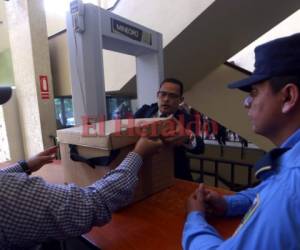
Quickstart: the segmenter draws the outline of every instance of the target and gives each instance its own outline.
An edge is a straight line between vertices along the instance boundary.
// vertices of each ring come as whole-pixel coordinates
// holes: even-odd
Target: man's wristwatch
[[[22,160],[20,161],[18,161],[18,163],[26,174],[30,175],[32,173],[26,161]]]

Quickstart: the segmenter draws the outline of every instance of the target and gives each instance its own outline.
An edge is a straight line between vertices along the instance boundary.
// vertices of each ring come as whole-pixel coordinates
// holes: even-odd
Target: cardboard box
[[[117,120],[107,121],[83,127],[76,127],[57,131],[58,138],[60,143],[60,147],[62,162],[64,173],[64,179],[66,183],[75,183],[81,186],[87,186],[98,180],[109,171],[119,165],[126,156],[133,148],[141,133],[146,132],[147,134],[151,133],[154,137],[159,135],[166,119],[137,119],[133,120]],[[166,147],[159,153],[145,159],[144,163],[139,174],[139,183],[135,192],[135,201],[142,199],[154,193],[164,189],[173,184],[174,178],[173,150]],[[117,156],[106,166],[96,166],[93,168],[87,164],[82,162],[74,161],[70,158],[70,145],[75,145],[75,149],[78,151],[78,155],[86,159],[90,159],[96,157],[107,157],[109,160],[110,153],[118,151]]]

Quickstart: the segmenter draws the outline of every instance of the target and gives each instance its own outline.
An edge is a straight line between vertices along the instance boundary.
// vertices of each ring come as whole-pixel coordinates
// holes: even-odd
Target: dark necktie
[[[268,177],[275,173],[276,167],[275,163],[277,158],[290,149],[291,148],[275,148],[266,154],[254,165],[255,173],[256,178],[263,180],[267,179]]]

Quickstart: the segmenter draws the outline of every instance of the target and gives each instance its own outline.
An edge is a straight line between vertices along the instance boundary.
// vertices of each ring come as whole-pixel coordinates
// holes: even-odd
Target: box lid
[[[154,136],[159,134],[162,125],[171,118],[146,118],[144,119],[132,119],[112,120],[81,126],[69,128],[67,129],[57,130],[57,134],[59,142],[62,143],[78,145],[109,150],[121,148],[135,143],[146,129],[146,132],[149,136],[149,133]]]

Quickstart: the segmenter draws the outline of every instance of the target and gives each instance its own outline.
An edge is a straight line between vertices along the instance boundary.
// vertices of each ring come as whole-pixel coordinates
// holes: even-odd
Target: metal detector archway
[[[102,49],[105,49],[127,54],[132,55],[136,57],[136,70],[138,105],[149,104],[156,101],[156,95],[159,85],[163,78],[163,61],[162,34],[152,30],[91,4],[84,4],[79,0],[71,2],[70,11],[67,15],[67,30],[69,51],[70,67],[75,124],[79,125],[83,116],[99,117],[107,114],[106,113],[105,85],[104,80],[103,55]]]

